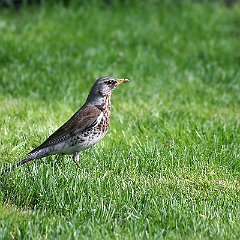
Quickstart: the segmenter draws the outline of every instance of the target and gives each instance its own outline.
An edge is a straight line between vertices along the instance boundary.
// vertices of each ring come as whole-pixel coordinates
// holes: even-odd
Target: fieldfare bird
[[[108,130],[110,122],[111,96],[113,90],[120,84],[128,82],[128,79],[119,79],[112,77],[102,77],[97,80],[92,87],[86,101],[82,107],[65,123],[57,130],[44,142],[39,146],[30,152],[27,157],[15,165],[17,167],[22,165],[35,159],[39,159],[50,155],[59,154],[70,154],[73,156],[73,160],[77,163],[79,162],[79,153],[95,144],[105,136]]]

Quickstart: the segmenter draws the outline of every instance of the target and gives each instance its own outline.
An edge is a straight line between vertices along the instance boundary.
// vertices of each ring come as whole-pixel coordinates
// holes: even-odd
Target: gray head
[[[123,83],[125,83],[129,81],[128,79],[120,79],[112,77],[102,77],[97,80],[96,81],[92,87],[87,100],[88,101],[94,100],[102,97],[107,95],[111,95],[112,91],[119,85]]]

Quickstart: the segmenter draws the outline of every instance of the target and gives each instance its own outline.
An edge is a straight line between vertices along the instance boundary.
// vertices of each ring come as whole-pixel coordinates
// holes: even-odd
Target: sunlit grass
[[[104,140],[93,148],[82,153],[80,169],[68,156],[54,156],[32,162],[0,178],[0,239],[158,239],[240,239],[239,217],[240,213],[240,164],[240,121],[239,24],[240,9],[238,5],[230,9],[220,4],[163,4],[129,7],[96,7],[68,8],[60,7],[23,9],[19,14],[3,11],[0,18],[0,116],[1,135],[0,142],[1,167],[19,161],[43,141],[64,122],[83,104],[91,86],[97,77],[110,75],[129,78],[130,82],[114,91],[112,98],[111,128]]]

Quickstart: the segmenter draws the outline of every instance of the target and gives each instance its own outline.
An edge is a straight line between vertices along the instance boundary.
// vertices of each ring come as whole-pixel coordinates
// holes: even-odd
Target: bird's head
[[[120,79],[112,77],[103,77],[96,80],[96,81],[92,87],[90,94],[91,94],[91,97],[105,96],[111,94],[112,91],[119,85],[125,83],[129,81],[128,79]]]

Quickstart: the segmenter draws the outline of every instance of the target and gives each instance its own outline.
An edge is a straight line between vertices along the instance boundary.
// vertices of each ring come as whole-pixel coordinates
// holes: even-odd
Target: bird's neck
[[[103,102],[104,102],[103,107],[103,112],[110,111],[111,107],[111,94],[107,95],[106,95],[102,98],[104,99]]]
[[[106,95],[97,97],[94,97],[96,98],[89,100],[91,101],[87,100],[88,104],[89,102],[92,106],[93,105],[97,107],[102,111],[105,113],[105,112],[110,111],[111,107],[111,94]]]

